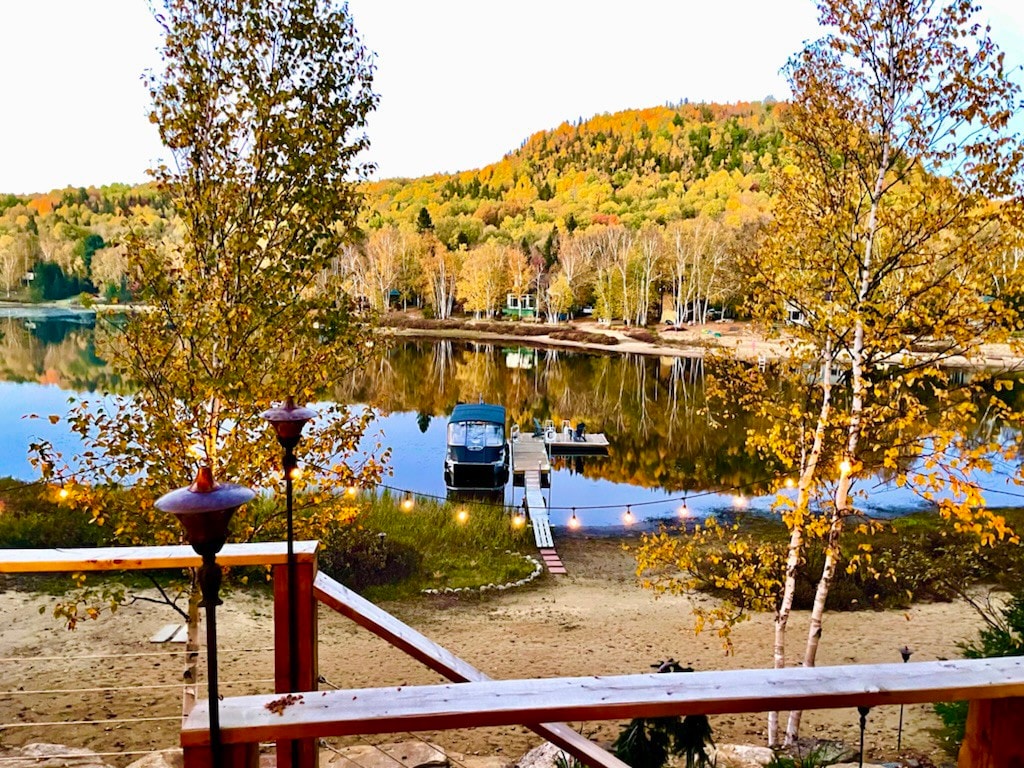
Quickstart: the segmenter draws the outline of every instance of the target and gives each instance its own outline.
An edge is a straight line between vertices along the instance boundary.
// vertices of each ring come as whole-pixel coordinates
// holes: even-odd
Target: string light
[[[526,516],[521,512],[516,512],[512,518],[512,524],[514,528],[521,528],[525,526],[526,520]]]
[[[464,508],[460,508],[456,514],[456,519],[460,524],[464,524],[468,521],[469,517],[468,511]]]
[[[575,508],[572,509],[572,514],[568,522],[568,527],[574,530],[578,529],[582,525],[578,517],[577,517]]]
[[[58,493],[59,499],[67,499],[70,494],[66,487],[61,487]]]
[[[682,502],[677,511],[679,517],[686,518],[690,516],[690,511],[687,505],[686,501],[686,497],[684,495]]]
[[[839,464],[839,469],[842,476],[849,475],[852,471],[852,466],[851,462],[847,459],[843,459]]]
[[[738,494],[733,497],[732,502],[732,506],[736,509],[744,509],[747,505],[747,501],[746,497],[741,494]]]
[[[298,479],[302,476],[302,471],[299,466],[295,466],[290,468],[289,475],[292,480]]]
[[[354,497],[357,494],[358,490],[357,486],[352,485],[347,488],[346,491],[347,494]]]
[[[407,491],[402,500],[400,506],[403,511],[408,512],[412,510],[414,506],[414,498],[412,493]]]
[[[630,526],[636,521],[631,509],[631,506],[627,505],[626,511],[623,515],[622,519],[625,525]]]
[[[784,486],[789,489],[795,488],[796,484],[795,480],[791,477],[787,477],[784,482]]]

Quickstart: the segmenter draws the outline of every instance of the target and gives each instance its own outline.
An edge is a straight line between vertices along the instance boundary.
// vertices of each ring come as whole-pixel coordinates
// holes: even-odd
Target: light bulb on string
[[[460,508],[456,514],[456,518],[457,522],[461,524],[465,524],[469,519],[469,515],[468,511],[464,508]]]
[[[844,459],[840,461],[838,467],[840,472],[842,476],[846,476],[850,474],[853,468],[852,464],[849,459]]]
[[[400,508],[405,512],[408,512],[412,510],[414,506],[414,498],[412,492],[406,492],[400,504]]]
[[[520,512],[517,511],[512,518],[512,523],[513,527],[517,529],[525,526],[526,520],[526,516]]]
[[[70,494],[69,490],[65,487],[62,486],[58,492],[59,499],[67,499]]]
[[[347,487],[346,492],[349,496],[354,497],[358,492],[357,486],[354,485]]]
[[[784,486],[789,489],[794,488],[796,484],[795,480],[791,477],[787,477],[784,482]]]
[[[625,525],[630,526],[636,521],[631,509],[631,506],[627,505],[626,511],[623,515],[622,519]]]
[[[578,529],[581,525],[580,521],[576,514],[576,509],[572,507],[572,514],[568,522],[568,527],[574,530]]]
[[[732,502],[732,506],[736,509],[740,510],[746,508],[747,504],[747,500],[742,494],[738,494],[733,497]]]
[[[688,518],[690,515],[690,511],[687,505],[685,495],[677,511],[679,518]]]

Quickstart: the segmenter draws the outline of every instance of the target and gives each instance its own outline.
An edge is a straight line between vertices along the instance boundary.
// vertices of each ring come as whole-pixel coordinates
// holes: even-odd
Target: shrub
[[[46,499],[44,490],[39,486],[5,478],[0,480],[0,548],[43,548],[100,546],[108,543],[112,532],[89,522],[88,516],[80,511],[69,510]]]
[[[399,582],[408,579],[420,569],[422,556],[411,546],[394,541],[383,532],[375,532],[353,524],[332,529],[321,541],[321,550],[318,558],[319,568],[329,576],[359,593],[369,587]]]
[[[584,331],[577,329],[558,329],[550,332],[548,335],[553,339],[572,341],[583,343],[605,345],[610,346],[618,343],[618,338],[604,334]]]
[[[633,768],[661,768],[667,764],[670,756],[683,757],[686,768],[695,768],[713,765],[707,750],[713,748],[712,731],[707,717],[703,715],[689,715],[684,718],[677,716],[653,718],[635,718],[624,727],[612,747],[613,753]],[[693,672],[692,668],[685,668],[672,659],[652,665],[660,673]]]
[[[630,338],[634,340],[646,343],[655,344],[659,342],[659,338],[657,334],[646,328],[635,328],[626,331],[626,335]]]

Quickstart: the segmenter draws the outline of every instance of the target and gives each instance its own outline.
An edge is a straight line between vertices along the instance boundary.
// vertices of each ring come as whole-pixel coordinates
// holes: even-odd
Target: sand
[[[770,665],[771,615],[758,615],[735,630],[736,655],[726,657],[718,639],[709,634],[694,637],[687,598],[656,597],[635,585],[632,559],[617,539],[581,538],[559,541],[559,551],[570,572],[567,577],[544,576],[532,586],[483,598],[431,597],[384,606],[406,622],[495,678],[622,674],[648,671],[650,664],[671,657],[700,670],[764,667]],[[48,614],[55,597],[8,589],[0,594],[4,621],[0,636],[0,744],[8,746],[44,740],[116,754],[177,746],[177,716],[181,710],[181,646],[148,642],[161,626],[178,619],[167,607],[138,602],[70,632]],[[956,642],[974,637],[979,621],[970,608],[963,603],[920,604],[906,611],[831,614],[827,618],[818,664],[849,664],[899,661],[899,646],[910,644],[914,662],[958,656]],[[320,606],[319,665],[327,687],[430,684],[442,679],[331,610]],[[268,598],[236,591],[226,595],[218,616],[223,694],[263,693],[272,690],[272,604]],[[523,727],[414,735],[431,739],[459,753],[517,758],[541,740]],[[903,750],[931,757],[938,764],[950,761],[933,731],[940,724],[927,704],[904,709]],[[858,742],[857,713],[853,709],[807,713],[801,735]],[[872,710],[866,732],[867,753],[876,759],[895,757],[899,707]],[[712,716],[715,737],[721,742],[764,744],[765,716]],[[808,617],[799,613],[791,620],[792,655],[802,650]],[[584,723],[582,731],[608,741],[618,732],[617,723]],[[40,694],[32,690],[104,688],[105,690]],[[8,727],[13,724],[55,722],[54,726]],[[378,738],[379,742],[408,739],[408,733]],[[109,758],[111,764],[126,764],[130,757]],[[168,718],[125,722],[134,718]]]

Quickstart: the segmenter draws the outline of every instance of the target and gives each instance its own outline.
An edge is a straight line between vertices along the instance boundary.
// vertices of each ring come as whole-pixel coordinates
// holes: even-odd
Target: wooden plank
[[[798,710],[923,703],[949,700],[1024,697],[1024,657],[1001,658],[768,670],[739,670],[667,674],[490,681],[415,687],[398,687],[312,692],[289,706],[275,707],[273,695],[230,697],[221,702],[221,723],[226,744],[291,738],[500,726],[550,720],[582,721],[698,714],[760,712],[773,709]],[[181,736],[183,745],[203,744],[208,737],[205,699],[187,717]]]
[[[481,682],[490,680],[489,676],[375,605],[324,574],[318,573],[314,582],[314,591],[317,599],[425,665],[432,670],[455,682]],[[526,723],[528,727],[557,746],[595,768],[628,768],[628,765],[563,723]]]
[[[163,626],[155,633],[150,638],[150,643],[166,643],[171,641],[172,639],[184,625],[176,624],[168,624]]]
[[[47,549],[0,549],[0,573],[105,571],[112,570],[139,570],[198,567],[202,561],[189,545],[168,546]],[[227,544],[217,556],[217,561],[223,566],[270,565],[283,564],[286,560],[287,544],[283,542]],[[313,562],[319,543],[315,541],[302,541],[293,543],[297,562]]]

